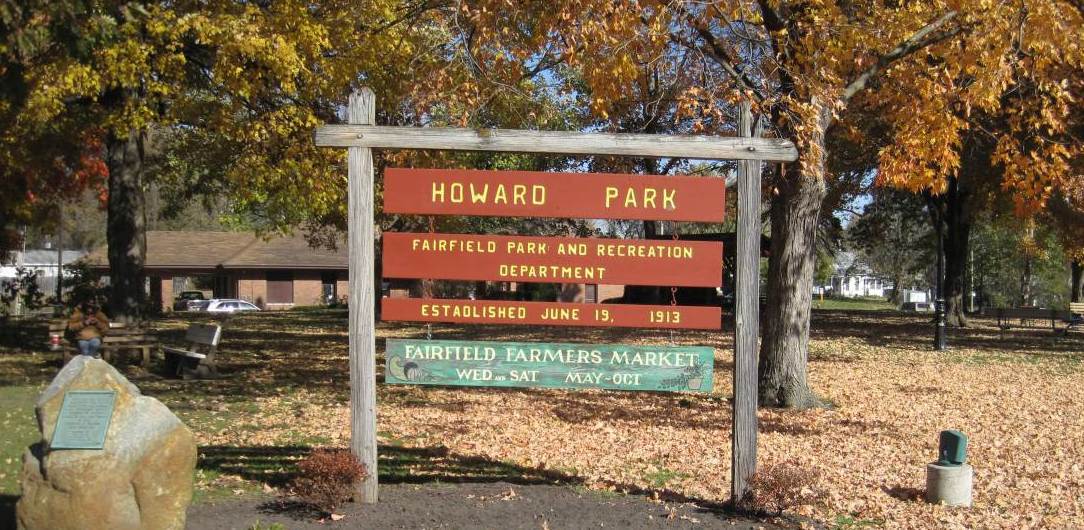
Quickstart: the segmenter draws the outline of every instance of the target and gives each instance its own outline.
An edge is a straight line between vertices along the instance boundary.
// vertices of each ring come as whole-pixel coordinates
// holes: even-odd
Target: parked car
[[[193,302],[197,302],[205,300],[204,294],[200,291],[183,291],[174,299],[173,306],[173,311],[192,311]]]
[[[206,306],[199,310],[214,313],[228,313],[254,311],[262,311],[259,307],[247,301],[236,299],[214,299],[206,301]]]

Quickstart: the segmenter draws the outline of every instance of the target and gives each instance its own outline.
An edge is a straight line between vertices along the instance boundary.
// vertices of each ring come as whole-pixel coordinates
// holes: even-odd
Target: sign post
[[[737,505],[748,491],[748,480],[756,470],[757,432],[757,376],[759,321],[759,285],[761,225],[761,168],[759,159],[739,162],[738,189],[738,208],[735,305],[734,371],[733,375],[734,397],[733,402],[731,503]],[[754,126],[749,103],[741,103],[739,113],[739,132],[744,138],[760,134],[760,123]]]
[[[756,463],[757,341],[759,327],[760,161],[795,161],[799,155],[793,144],[783,139],[766,139],[753,132],[750,106],[742,105],[739,137],[695,136],[482,129],[375,126],[374,122],[375,96],[365,87],[350,96],[347,125],[328,125],[315,130],[317,146],[348,148],[349,188],[351,448],[369,473],[359,488],[359,500],[370,503],[377,501],[375,385],[373,179],[372,148],[417,149],[625,156],[740,161],[734,395],[732,502],[743,498]],[[435,170],[394,170],[415,180],[403,189],[416,195],[405,204],[397,203],[389,179],[385,193],[386,209],[408,213],[578,217],[598,206],[598,201],[612,213],[599,218],[705,221],[721,216],[723,197],[719,183],[703,177],[687,183],[708,191],[680,196],[666,186],[687,181],[689,177],[623,176],[624,181],[613,181],[614,175],[583,176],[584,201],[563,202],[574,210],[565,211],[546,202],[547,182],[562,186],[551,173],[520,175],[537,181],[525,188],[501,187],[491,173]],[[517,324],[520,316],[535,311],[539,320],[555,315],[554,325],[629,325],[637,327],[695,328],[718,327],[718,308],[671,306],[608,306],[606,316],[582,304],[503,305],[495,301],[447,300],[403,300],[385,304],[385,319],[400,312],[401,319],[466,322],[478,315],[492,323],[495,315]],[[543,281],[539,271],[558,271],[562,279],[573,279],[598,262],[573,263],[565,257],[541,263],[504,263],[522,281]],[[605,373],[627,386],[631,372],[599,370],[566,384],[601,383]],[[686,372],[670,375],[660,387],[679,381],[711,391],[690,367]],[[552,359],[541,353],[538,362],[528,353],[526,364],[516,370],[542,372]],[[695,210],[709,212],[706,218],[681,214],[685,201],[691,201]],[[421,372],[408,372],[404,357],[398,357],[403,381]],[[437,364],[430,376],[448,379],[447,367]],[[670,351],[666,359],[689,359],[688,352]],[[458,344],[459,351],[496,346]],[[591,321],[572,315],[578,309],[589,314]],[[404,343],[391,343],[388,350],[395,356],[394,348],[407,347]],[[465,377],[488,377],[480,370]],[[664,352],[654,350],[656,363]],[[523,363],[516,354],[512,362]],[[458,173],[463,179],[448,179]]]
[[[350,147],[348,151],[348,210],[349,266],[349,358],[351,409],[351,449],[366,469],[366,476],[359,485],[359,500],[364,503],[376,503],[378,496],[378,480],[376,430],[375,297],[374,275],[375,263],[373,216],[374,189],[372,150],[367,147]],[[375,124],[375,94],[367,86],[349,96],[348,123],[370,125]]]

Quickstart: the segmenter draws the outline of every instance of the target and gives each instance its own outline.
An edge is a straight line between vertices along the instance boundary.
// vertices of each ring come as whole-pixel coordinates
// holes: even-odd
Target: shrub
[[[817,472],[792,461],[776,464],[769,464],[761,467],[749,480],[749,489],[739,505],[740,509],[752,512],[776,515],[788,509],[814,502],[822,495],[816,487],[819,476]]]
[[[44,293],[40,290],[39,279],[39,271],[23,267],[16,267],[16,277],[0,283],[0,316],[8,316],[18,300],[24,308],[25,313],[31,312],[44,306]]]
[[[349,450],[339,449],[317,449],[307,458],[298,464],[299,473],[291,485],[292,492],[304,503],[324,513],[330,513],[353,496],[355,483],[366,477],[366,469]]]

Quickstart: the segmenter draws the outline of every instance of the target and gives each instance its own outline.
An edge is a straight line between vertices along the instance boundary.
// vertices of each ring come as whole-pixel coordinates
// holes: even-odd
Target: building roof
[[[9,260],[3,265],[14,266],[18,265],[25,266],[37,266],[41,267],[56,266],[57,258],[57,251],[54,249],[34,249],[20,252],[13,252]],[[86,252],[77,250],[65,250],[63,253],[63,264],[69,264],[77,260],[86,255]]]
[[[303,269],[346,270],[348,266],[348,254],[344,243],[335,250],[311,247],[305,238],[298,235],[261,237],[249,232],[159,231],[147,231],[146,269],[191,269],[212,270],[220,267],[224,269]],[[93,268],[108,268],[107,248],[101,247],[88,254],[87,261]]]

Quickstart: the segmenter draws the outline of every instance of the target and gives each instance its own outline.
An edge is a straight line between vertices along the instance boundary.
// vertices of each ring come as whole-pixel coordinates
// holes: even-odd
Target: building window
[[[267,287],[267,302],[270,304],[292,304],[294,301],[293,284],[293,275],[291,271],[269,271],[266,273]]]
[[[598,284],[586,284],[585,286],[584,303],[597,303],[598,293]]]
[[[337,301],[337,272],[324,272],[321,274],[322,294],[322,302],[324,303],[331,304]]]

